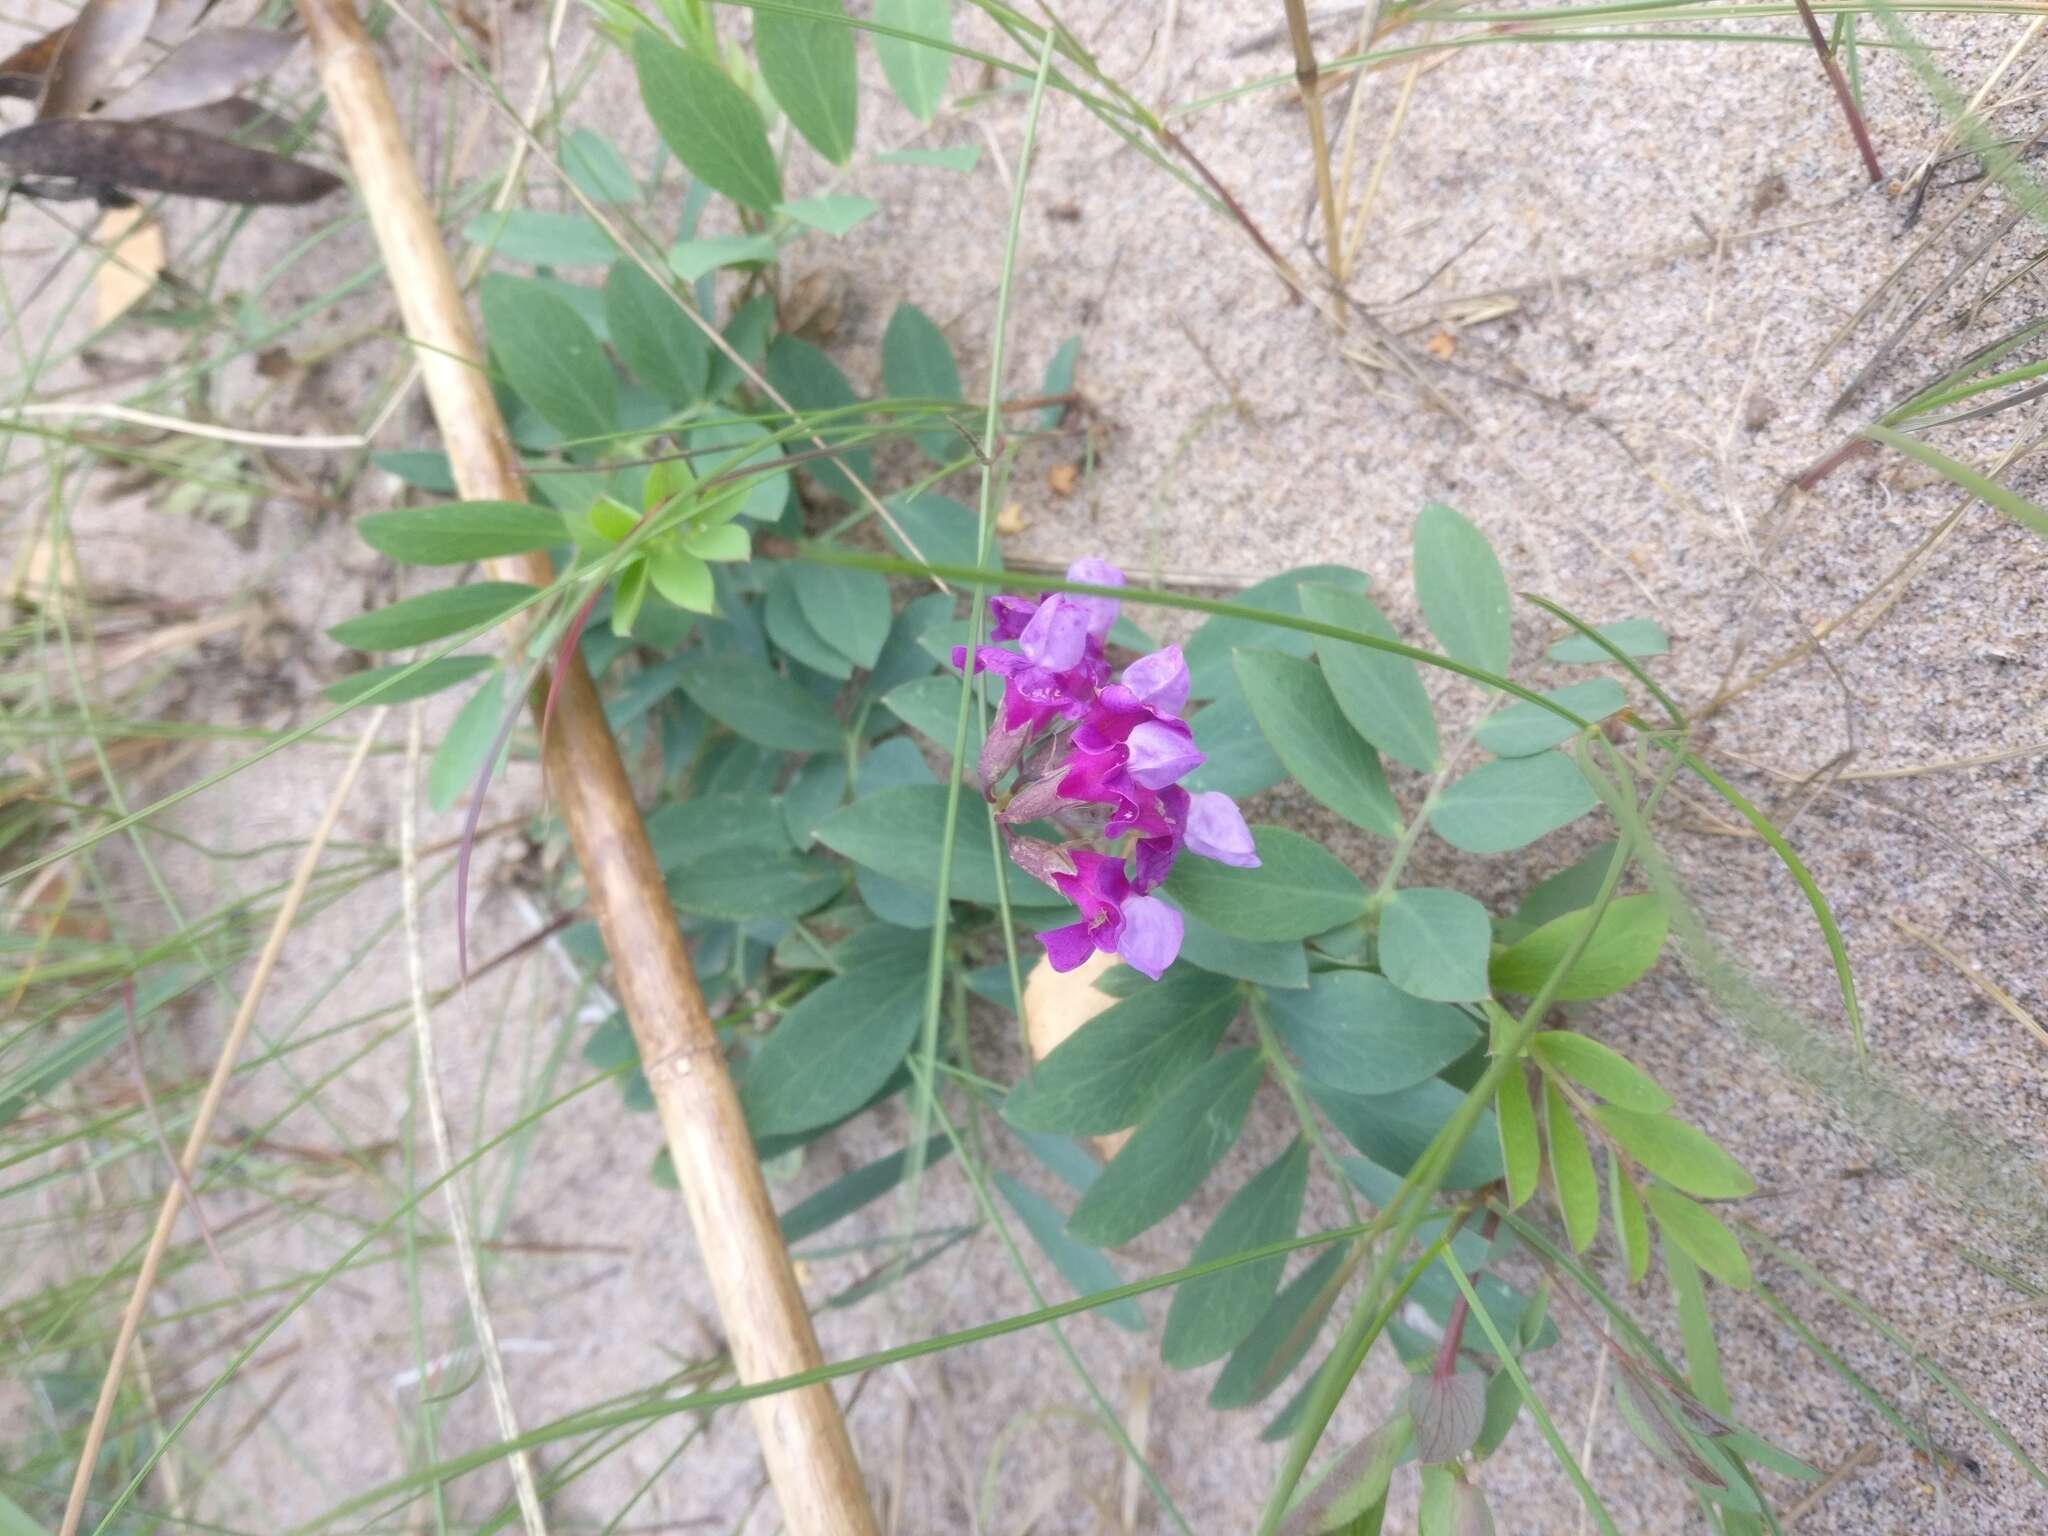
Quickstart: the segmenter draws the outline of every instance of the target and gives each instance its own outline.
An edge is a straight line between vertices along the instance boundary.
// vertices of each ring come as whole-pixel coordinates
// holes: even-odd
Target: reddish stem
[[[1872,184],[1883,180],[1883,173],[1863,118],[1846,79],[1828,46],[1809,0],[1794,0],[1845,117]]]

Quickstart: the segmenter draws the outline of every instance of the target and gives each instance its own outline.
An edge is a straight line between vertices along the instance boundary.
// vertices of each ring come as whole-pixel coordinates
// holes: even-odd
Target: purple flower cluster
[[[979,755],[979,777],[1017,865],[1076,904],[1080,921],[1038,934],[1058,972],[1077,968],[1094,952],[1113,953],[1150,978],[1157,979],[1179,954],[1184,927],[1181,914],[1151,893],[1167,876],[1181,850],[1246,869],[1259,864],[1252,837],[1234,801],[1217,791],[1191,794],[1178,782],[1206,761],[1182,716],[1191,682],[1180,648],[1174,645],[1137,659],[1113,682],[1104,647],[1120,606],[1114,598],[1051,593],[1035,601],[1000,595],[990,600],[991,642],[976,649],[973,670],[999,673],[1005,680],[1004,702]],[[1123,572],[1104,561],[1086,558],[1069,568],[1068,579],[1100,586],[1123,586]],[[1071,835],[1058,845],[1019,835],[1014,826],[1049,819]],[[1129,835],[1128,851],[1099,851],[1088,843],[1116,846]],[[966,666],[965,646],[955,648],[954,665]],[[1019,770],[1013,787],[999,788],[1014,767]]]

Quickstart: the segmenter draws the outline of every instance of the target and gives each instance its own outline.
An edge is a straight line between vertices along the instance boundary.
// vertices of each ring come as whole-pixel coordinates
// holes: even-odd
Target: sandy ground
[[[1033,448],[1013,492],[1026,518],[1009,556],[1063,564],[1084,552],[1225,587],[1301,563],[1338,559],[1372,571],[1395,622],[1420,633],[1407,578],[1409,524],[1425,500],[1450,500],[1493,536],[1516,583],[1599,619],[1652,612],[1675,637],[1659,675],[1692,710],[1872,593],[1959,502],[1956,491],[1892,457],[1860,459],[1788,504],[1782,486],[1841,439],[1825,410],[1893,321],[2007,206],[1997,191],[1945,232],[1968,188],[1940,190],[1911,236],[1896,196],[1861,189],[1852,144],[1806,51],[1681,45],[1470,49],[1418,76],[1352,289],[1407,336],[1429,391],[1369,366],[1369,337],[1291,299],[1245,237],[1060,98],[1048,102],[1016,271],[1013,386],[1026,390],[1064,336],[1083,337],[1081,388],[1107,435],[1092,472],[1065,498],[1044,477],[1070,450]],[[1715,757],[1793,832],[1836,909],[1856,964],[1878,1077],[2030,1154],[2048,1117],[2036,1039],[1898,923],[1932,936],[2039,1016],[2047,874],[2038,743],[2048,704],[2048,545],[1978,505],[1913,570],[1894,603],[1738,697],[1703,726]],[[1804,1082],[1676,965],[1581,1022],[1646,1065],[1759,1176],[1755,1220],[1878,1308],[2035,1448],[2048,1400],[2048,1352],[2027,1297],[1962,1259],[1980,1249],[2038,1277],[2043,1253],[1971,1208],[1963,1179],[1918,1177],[1890,1134]],[[715,1347],[715,1324],[678,1203],[645,1180],[656,1131],[603,1089],[549,1115],[523,1162],[494,1161],[478,1202],[509,1201],[489,1283],[521,1417],[531,1424],[650,1384]],[[901,1532],[1117,1529],[1123,1496],[1117,1458],[1050,1337],[1038,1332],[886,1370],[859,1383],[851,1422],[877,1498]],[[1853,1464],[1800,1518],[1802,1533],[2008,1533],[2048,1527],[2048,1497],[1934,1386],[1797,1276],[1766,1259],[1759,1272],[1963,1463],[1945,1471],[1918,1457],[1751,1299],[1714,1296],[1738,1414],[1823,1468]],[[329,1286],[194,1427],[197,1444],[233,1450],[205,1483],[201,1516],[243,1529],[278,1530],[404,1469],[416,1398],[410,1313],[399,1271],[381,1267]],[[282,498],[259,507],[249,540],[111,496],[78,513],[95,579],[214,605],[260,591],[287,620],[249,648],[220,641],[183,707],[274,727],[305,716],[337,657],[319,629],[389,594],[388,577],[339,521]],[[845,241],[800,249],[790,275],[830,269],[845,280],[837,356],[866,387],[889,312],[907,298],[941,320],[979,391],[1024,102],[1007,95],[946,116],[917,142],[983,145],[971,178],[886,166],[851,173],[885,213]],[[1206,1409],[1207,1372],[1177,1377],[1156,1362],[1157,1296],[1142,1340],[1084,1318],[1070,1335],[1114,1404],[1133,1407],[1155,1467],[1198,1532],[1245,1530],[1277,1460],[1252,1419]],[[1791,881],[1763,847],[1695,798],[1668,817],[1666,845],[1720,938],[1836,1047],[1848,1036],[1826,953]],[[691,1424],[659,1423],[554,1501],[557,1530],[594,1528],[653,1477],[626,1530],[773,1530],[746,1421],[720,1417],[664,1472]],[[1186,101],[1289,65],[1264,5],[1159,16],[1092,2],[1065,13],[1108,70],[1153,99]],[[502,1121],[557,1040],[581,1043],[558,959],[510,972],[442,1015],[458,1140]],[[1202,112],[1181,131],[1291,262],[1312,273],[1317,258],[1301,112],[1278,90]],[[1569,1325],[1536,1381],[1624,1531],[1697,1530],[1700,1517],[1624,1431],[1585,1329]],[[864,1307],[820,1316],[826,1351],[838,1357],[1023,1310],[1029,1299],[993,1241],[978,1241]],[[310,924],[285,959],[271,1011],[329,1024],[399,996],[401,954],[379,946],[334,998],[317,990],[397,898],[387,878]],[[1932,308],[1859,410],[1897,398],[1945,362],[2032,316],[2041,290],[2030,275],[1969,311],[2035,251],[2022,231]],[[178,829],[240,847],[305,834],[341,754],[307,746],[179,809]],[[306,1170],[285,1183],[318,1210],[237,1251],[245,1285],[329,1262],[392,1200],[368,1180]],[[382,337],[272,392],[232,369],[218,410],[255,400],[274,430],[352,430],[398,352]],[[411,1091],[402,1037],[350,1069],[285,1131],[325,1147],[398,1135]],[[1482,1475],[1503,1533],[1584,1530],[1565,1481],[1527,1423]],[[1873,132],[1888,171],[1901,175],[1935,144],[1941,118],[1900,60],[1864,53]],[[1567,836],[1517,859],[1477,862],[1425,845],[1414,876],[1503,899],[1571,854]],[[2020,20],[1923,20],[1950,77],[1972,89],[2020,33]],[[1219,1176],[1188,1209],[1117,1256],[1130,1275],[1179,1264],[1235,1179]],[[788,1188],[793,1199],[902,1139],[893,1113],[816,1150]],[[348,806],[343,836],[389,845],[403,779],[387,752]],[[313,253],[266,301],[275,309],[361,268],[369,246],[359,225]],[[488,954],[542,921],[498,859],[473,942]],[[195,907],[276,876],[272,860],[172,866]],[[167,1336],[169,1391],[203,1385],[235,1327]],[[1829,336],[1930,231],[1902,300],[1822,357]],[[1370,76],[1360,122],[1360,185],[1394,111],[1406,70]],[[236,256],[252,276],[332,211],[272,216]],[[438,1262],[422,1305],[431,1353],[460,1337],[460,1291]],[[2025,412],[1945,440],[1958,457],[1985,464],[2033,430]],[[491,1436],[483,1395],[462,1370],[443,1455]],[[1285,1106],[1262,1098],[1231,1170],[1249,1170],[1281,1144]],[[112,1239],[98,1230],[36,1253],[31,1274],[106,1262]],[[910,142],[916,125],[876,87],[864,101],[866,143]],[[1547,684],[1550,622],[1529,608],[1516,620],[1517,663]],[[210,998],[183,1022],[185,1066],[206,1063],[226,1005]],[[933,1175],[925,1218],[958,1219],[972,1204],[955,1169]],[[1356,1434],[1396,1379],[1380,1359],[1338,1425]],[[327,320],[334,332],[389,319],[374,286]],[[854,1256],[808,1265],[820,1300],[864,1272]],[[411,101],[430,147],[449,132],[430,81]],[[1340,842],[1311,806],[1278,798],[1267,808]],[[505,1492],[497,1469],[455,1489],[461,1508]],[[451,972],[445,903],[434,904],[428,951]],[[168,1288],[187,1304],[219,1289],[201,1266]],[[493,807],[530,808],[536,786],[516,773]],[[381,441],[423,442],[416,411]],[[310,1053],[302,1072],[341,1062],[340,1045]],[[1170,1528],[1148,1498],[1133,1529]],[[1670,1312],[1654,1277],[1639,1311]],[[262,1082],[243,1113],[287,1091]],[[880,1213],[831,1237],[884,1230]],[[1412,1529],[1412,1491],[1389,1527]]]

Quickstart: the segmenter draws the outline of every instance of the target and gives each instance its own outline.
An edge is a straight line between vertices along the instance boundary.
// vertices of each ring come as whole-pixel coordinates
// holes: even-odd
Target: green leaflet
[[[1687,1192],[1706,1198],[1737,1198],[1755,1192],[1755,1181],[1738,1163],[1703,1132],[1669,1114],[1642,1115],[1609,1104],[1596,1107],[1594,1117],[1622,1149],[1653,1174]]]
[[[1065,1218],[1050,1202],[1006,1173],[996,1171],[993,1182],[1037,1244],[1078,1296],[1118,1286],[1123,1281],[1108,1257],[1099,1250],[1068,1235]],[[1135,1301],[1127,1297],[1103,1308],[1101,1315],[1126,1331],[1143,1332],[1146,1324]]]
[[[569,439],[604,439],[617,430],[618,398],[616,375],[595,333],[574,307],[547,286],[532,280],[490,273],[479,286],[479,298],[491,355],[520,399]]]
[[[668,43],[644,28],[634,37],[633,56],[643,99],[659,133],[684,165],[713,189],[758,212],[767,212],[781,201],[780,173],[754,102],[711,61]]]
[[[1256,1050],[1242,1049],[1217,1057],[1189,1076],[1140,1123],[1134,1135],[1082,1198],[1067,1226],[1071,1235],[1083,1241],[1109,1246],[1129,1241],[1169,1215],[1195,1191],[1236,1140],[1265,1066]]]
[[[1490,995],[1487,969],[1492,927],[1484,906],[1463,893],[1439,888],[1416,887],[1395,892],[1380,916],[1379,959],[1387,980],[1414,997],[1443,1002],[1472,1002]]]
[[[1397,839],[1404,824],[1376,751],[1347,722],[1319,666],[1276,651],[1238,650],[1233,659],[1241,691],[1275,756],[1310,795],[1363,829]]]
[[[1657,961],[1668,931],[1668,916],[1660,899],[1652,893],[1615,898],[1601,915],[1600,921],[1555,995],[1563,1002],[1607,997],[1633,984]],[[1545,923],[1493,957],[1489,969],[1492,984],[1498,991],[1533,995],[1584,933],[1594,916],[1590,908],[1579,908]]]
[[[1162,1359],[1175,1368],[1190,1368],[1223,1357],[1244,1340],[1272,1301],[1286,1261],[1282,1255],[1182,1283],[1173,1297],[1161,1346]],[[1308,1144],[1298,1137],[1286,1151],[1248,1182],[1224,1205],[1190,1256],[1189,1264],[1198,1264],[1283,1240],[1295,1234],[1305,1193],[1308,1168]]]
[[[1319,934],[1364,915],[1366,890],[1350,869],[1320,844],[1284,828],[1264,826],[1251,829],[1262,865],[1244,870],[1192,855],[1180,857],[1163,889],[1177,904],[1221,933],[1255,941],[1296,940]]]
[[[534,597],[537,589],[526,583],[483,581],[438,590],[408,598],[332,626],[327,634],[339,644],[366,651],[393,650],[426,643],[491,625]]]
[[[815,21],[776,10],[755,12],[753,38],[759,70],[778,103],[804,138],[834,165],[844,165],[851,155],[856,135],[858,102],[853,34],[839,0],[791,0],[794,4],[815,14]]]
[[[756,1136],[796,1133],[831,1124],[855,1110],[888,1081],[917,1035],[925,977],[921,970],[887,961],[826,981],[786,1013],[746,1065],[739,1089],[749,1124]]]
[[[1388,755],[1421,772],[1434,771],[1441,756],[1432,707],[1415,663],[1407,658],[1334,639],[1316,637],[1315,649],[1330,687],[1345,717],[1360,736]],[[1302,589],[1303,610],[1310,619],[1391,640],[1400,638],[1378,608],[1361,594],[1312,583]]]
[[[1516,850],[1594,810],[1599,804],[1598,795],[1572,759],[1555,751],[1527,757],[1495,759],[1457,778],[1438,796],[1429,813],[1431,827],[1451,845],[1467,852],[1489,854]]]
[[[1507,673],[1510,657],[1509,591],[1500,564],[1486,538],[1471,522],[1446,505],[1430,503],[1418,517],[1413,534],[1415,586],[1427,623],[1449,657],[1498,675]]]
[[[1236,986],[1206,972],[1176,968],[1159,981],[1112,1005],[1055,1048],[1009,1096],[1002,1114],[1009,1123],[1023,1130],[1082,1135],[1103,1135],[1141,1122],[1162,1099],[1207,1061],[1237,1011],[1241,994]]]
[[[1380,976],[1355,971],[1333,971],[1316,974],[1302,991],[1275,991],[1265,994],[1277,1033],[1311,1080],[1348,1093],[1369,1095],[1392,1093],[1431,1077],[1469,1051],[1478,1036],[1476,1026],[1457,1007],[1415,999]]]
[[[568,530],[560,514],[534,505],[496,501],[472,501],[368,514],[356,520],[357,533],[373,548],[404,564],[429,565],[459,564],[546,549],[570,543]]]
[[[1567,1103],[1547,1077],[1544,1083],[1544,1120],[1548,1137],[1553,1187],[1573,1252],[1583,1252],[1597,1234],[1600,1199],[1599,1179],[1584,1136]]]

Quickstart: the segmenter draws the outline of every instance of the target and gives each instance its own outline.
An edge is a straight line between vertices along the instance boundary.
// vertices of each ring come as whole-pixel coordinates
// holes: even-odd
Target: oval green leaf
[[[888,392],[895,397],[960,401],[963,392],[951,345],[942,330],[920,309],[907,304],[898,306],[887,325],[883,341],[883,378]],[[937,463],[946,463],[966,452],[968,443],[952,426],[940,423],[915,434],[922,452]]]
[[[357,533],[373,548],[407,565],[449,565],[543,550],[569,543],[569,533],[559,513],[529,504],[495,501],[472,501],[368,514],[356,520]]]
[[[1190,673],[1191,698],[1212,698],[1233,691],[1235,682],[1232,659],[1236,649],[1249,648],[1277,651],[1302,659],[1311,655],[1316,638],[1300,630],[1275,628],[1255,618],[1216,614],[1203,622],[1184,646],[1184,657]],[[1320,565],[1295,569],[1255,584],[1235,596],[1234,607],[1295,618],[1303,616],[1302,586],[1314,582],[1352,593],[1364,593],[1369,582],[1365,574],[1347,566]]]
[[[1530,757],[1499,759],[1480,766],[1451,783],[1436,800],[1428,815],[1432,826],[1449,844],[1466,852],[1489,854],[1516,850],[1592,811],[1600,800],[1574,760],[1554,751]]]
[[[1475,739],[1483,749],[1501,758],[1531,756],[1568,740],[1580,729],[1563,717],[1526,699],[1496,712],[1479,726]],[[1545,692],[1542,697],[1590,722],[1602,721],[1623,708],[1627,698],[1618,682],[1602,676]]]
[[[1604,1043],[1571,1031],[1545,1031],[1534,1035],[1529,1050],[1540,1062],[1599,1097],[1626,1110],[1655,1115],[1672,1108],[1673,1098],[1643,1071]]]
[[[1495,1109],[1502,1159],[1511,1208],[1519,1208],[1536,1190],[1541,1168],[1541,1150],[1538,1132],[1525,1072],[1518,1066],[1503,1078],[1496,1092]]]
[[[1205,972],[1177,969],[1101,1013],[1056,1047],[1006,1099],[1002,1117],[1020,1130],[1102,1136],[1142,1121],[1156,1104],[1208,1060],[1239,1007],[1240,993],[1233,984]]]
[[[828,1125],[855,1110],[888,1080],[916,1037],[921,1021],[925,975],[917,968],[885,962],[827,980],[790,1009],[748,1061],[740,1085],[742,1103],[755,1136],[790,1134]]]
[[[1411,888],[1396,892],[1382,912],[1378,936],[1380,968],[1389,981],[1412,996],[1438,1002],[1472,1002],[1490,996],[1487,965],[1491,941],[1491,922],[1485,908],[1470,896],[1444,888]]]
[[[1500,565],[1486,537],[1471,522],[1447,505],[1431,504],[1424,508],[1414,529],[1414,581],[1426,622],[1446,653],[1454,659],[1499,675],[1507,671],[1511,649],[1509,590]]]
[[[789,4],[812,13],[813,18],[764,9],[754,13],[754,48],[761,74],[778,103],[804,138],[834,165],[844,165],[852,153],[857,125],[857,87],[853,35],[839,0],[785,0]]]
[[[1368,1096],[1346,1094],[1311,1083],[1308,1093],[1340,1133],[1372,1163],[1405,1177],[1445,1121],[1455,1112],[1465,1093],[1438,1078],[1431,1078],[1395,1094]],[[1493,1111],[1489,1106],[1450,1162],[1442,1187],[1447,1190],[1474,1189],[1504,1176]]]
[[[1421,772],[1434,771],[1441,755],[1432,708],[1415,663],[1407,658],[1327,637],[1316,637],[1315,649],[1330,687],[1345,717],[1360,736],[1388,755]],[[1310,619],[1389,640],[1400,638],[1376,606],[1361,594],[1313,583],[1302,588],[1303,608]]]
[[[1660,899],[1652,892],[1612,900],[1556,994],[1562,1001],[1582,1001],[1609,996],[1636,982],[1656,962],[1668,932],[1668,916]],[[1552,919],[1492,958],[1489,974],[1496,990],[1533,996],[1592,923],[1593,908],[1579,908]]]
[[[1106,1255],[1096,1248],[1077,1241],[1065,1231],[1066,1219],[1050,1202],[1003,1171],[994,1174],[995,1184],[1033,1239],[1077,1296],[1122,1285],[1123,1279]],[[1145,1320],[1134,1299],[1125,1298],[1098,1309],[1101,1316],[1129,1332],[1144,1332]]]
[[[1320,668],[1310,662],[1276,651],[1246,649],[1235,652],[1234,665],[1241,689],[1272,751],[1304,790],[1324,805],[1364,829],[1393,839],[1399,836],[1404,823],[1376,751],[1347,722]]]
[[[709,373],[710,345],[703,331],[685,312],[680,301],[633,261],[621,260],[608,273],[603,297],[608,328],[619,356],[633,374],[677,410],[702,399]]]
[[[492,657],[461,655],[434,658],[421,663],[400,663],[359,671],[324,687],[323,696],[338,704],[352,704],[376,695],[369,701],[382,706],[422,699],[492,668]]]
[[[1478,1037],[1475,1025],[1457,1007],[1420,1000],[1391,985],[1384,977],[1356,971],[1334,971],[1317,974],[1303,990],[1265,993],[1277,1033],[1310,1079],[1348,1093],[1370,1095],[1392,1093],[1430,1077],[1466,1053]]]
[[[1282,828],[1267,826],[1252,829],[1261,866],[1242,870],[1195,856],[1180,858],[1164,888],[1180,906],[1223,934],[1260,941],[1300,940],[1362,917],[1367,893],[1358,878],[1320,843]]]
[[[533,597],[537,589],[525,583],[485,581],[420,594],[335,625],[326,633],[339,644],[366,651],[392,650],[425,643],[491,625]]]
[[[1285,1266],[1285,1255],[1278,1255],[1184,1282],[1174,1293],[1161,1345],[1161,1357],[1170,1367],[1190,1369],[1225,1356],[1246,1338],[1272,1301]],[[1222,1259],[1294,1236],[1305,1193],[1308,1168],[1308,1143],[1299,1138],[1277,1159],[1252,1178],[1224,1205],[1190,1256],[1191,1265]]]
[[[532,280],[491,273],[480,284],[479,297],[490,352],[513,390],[539,415],[570,439],[600,439],[617,429],[617,378],[595,333],[575,308],[550,288]]]
[[[1130,1240],[1167,1217],[1195,1191],[1236,1140],[1265,1066],[1257,1051],[1247,1047],[1216,1058],[1192,1074],[1155,1108],[1083,1197],[1068,1224],[1069,1234],[1082,1241],[1110,1247]]]
[[[1734,1289],[1747,1291],[1754,1284],[1750,1264],[1738,1239],[1709,1209],[1662,1185],[1651,1185],[1642,1192],[1667,1241],[1674,1243],[1700,1267]]]
[[[746,207],[765,213],[782,199],[777,162],[755,103],[711,61],[663,41],[649,29],[641,29],[634,42],[633,57],[647,111],[670,149],[701,181]]]
[[[873,46],[890,86],[901,102],[921,123],[931,123],[946,89],[952,58],[948,49],[878,32],[872,35]],[[873,19],[879,25],[944,45],[952,42],[951,0],[874,0]]]
[[[1584,1136],[1561,1092],[1546,1078],[1544,1085],[1544,1115],[1549,1144],[1553,1188],[1573,1252],[1583,1252],[1597,1234],[1600,1199],[1599,1179]]]
[[[1691,1194],[1707,1198],[1738,1198],[1755,1192],[1755,1181],[1740,1164],[1702,1131],[1668,1114],[1652,1115],[1639,1114],[1610,1105],[1597,1106],[1593,1116],[1623,1150],[1654,1175]]]
[[[839,750],[843,743],[842,728],[829,709],[797,682],[737,650],[701,653],[682,680],[682,689],[699,708],[746,739],[776,750],[813,752]]]

